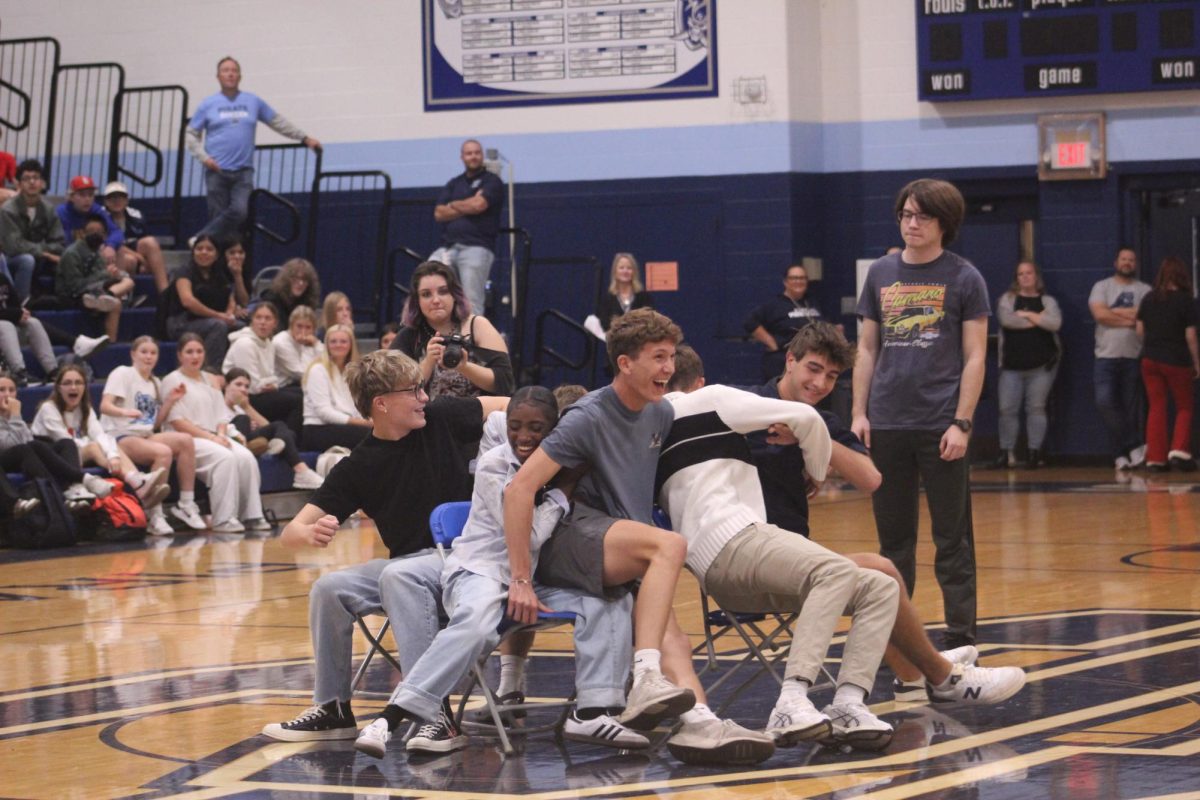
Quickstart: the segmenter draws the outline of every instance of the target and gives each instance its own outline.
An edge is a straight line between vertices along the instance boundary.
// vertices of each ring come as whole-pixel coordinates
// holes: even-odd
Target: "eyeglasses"
[[[935,216],[922,212],[912,212],[908,210],[904,210],[897,213],[896,218],[899,223],[906,224],[914,220],[920,225],[924,225],[929,223],[935,219]]]
[[[422,393],[424,393],[424,386],[421,384],[417,384],[409,387],[394,389],[388,392],[384,392],[379,396],[385,396],[393,394],[400,394],[411,393],[414,399],[415,400],[419,401]]]
[[[19,178],[19,182],[28,182],[30,183],[39,182],[42,180],[42,176],[35,173],[26,173]]]

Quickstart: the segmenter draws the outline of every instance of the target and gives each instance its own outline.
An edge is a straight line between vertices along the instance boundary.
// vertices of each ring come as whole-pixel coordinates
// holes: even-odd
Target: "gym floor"
[[[350,742],[283,744],[257,734],[265,723],[289,719],[310,704],[313,666],[307,624],[307,589],[319,575],[383,553],[371,524],[349,525],[325,552],[289,552],[275,538],[209,534],[48,552],[0,551],[0,798],[469,798],[518,795],[544,798],[669,796],[681,800],[770,797],[1089,798],[1200,798],[1200,485],[1180,475],[1156,479],[1104,470],[1054,469],[1035,472],[975,472],[974,498],[982,664],[1025,666],[1030,682],[1019,695],[994,708],[892,702],[889,671],[882,669],[869,702],[898,732],[884,752],[845,754],[815,746],[784,749],[750,771],[686,766],[659,747],[647,756],[558,741],[549,733],[517,738],[517,754],[505,758],[494,739],[475,737],[465,750],[437,758],[408,758],[398,740],[379,761],[355,753]],[[826,489],[813,507],[814,538],[841,553],[876,549],[869,499],[852,490]],[[565,698],[572,685],[569,631],[540,633],[529,683],[538,698]],[[750,727],[762,727],[778,690],[773,679],[761,675],[735,697],[723,687],[712,705],[731,700],[727,714]],[[936,643],[940,606],[927,530],[922,531],[916,599]],[[354,705],[361,722],[373,718],[398,676],[377,658]],[[698,590],[685,573],[675,607],[697,646],[704,642]],[[715,670],[701,676],[706,684],[738,663],[726,638]],[[842,643],[839,637],[828,655],[834,671]]]

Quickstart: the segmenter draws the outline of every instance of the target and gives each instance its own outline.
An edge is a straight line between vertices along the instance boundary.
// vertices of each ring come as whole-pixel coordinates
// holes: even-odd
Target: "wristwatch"
[[[967,418],[956,418],[951,423],[965,433],[970,433],[973,427],[972,420]]]

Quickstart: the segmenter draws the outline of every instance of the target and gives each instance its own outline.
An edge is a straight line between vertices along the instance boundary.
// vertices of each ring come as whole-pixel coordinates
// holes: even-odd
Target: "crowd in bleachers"
[[[238,531],[268,528],[260,492],[319,488],[323,479],[313,468],[322,450],[356,446],[372,427],[355,408],[343,374],[359,354],[351,302],[342,291],[323,293],[315,265],[300,257],[263,271],[252,284],[243,243],[197,235],[175,259],[149,231],[123,183],[111,182],[99,198],[93,178],[74,176],[68,195],[59,202],[47,197],[44,168],[30,159],[15,166],[11,180],[16,189],[0,206],[0,462],[0,518],[20,518],[49,500],[27,485],[44,478],[57,486],[69,511],[82,515],[113,488],[102,476],[119,479],[145,508],[147,532],[166,536],[180,530]],[[471,313],[453,271],[426,266],[413,280],[413,302],[404,326],[389,325],[379,347],[398,346],[420,359],[433,395],[510,392],[514,381],[504,341],[486,319]],[[464,345],[468,348],[458,371],[438,365],[446,349]]]

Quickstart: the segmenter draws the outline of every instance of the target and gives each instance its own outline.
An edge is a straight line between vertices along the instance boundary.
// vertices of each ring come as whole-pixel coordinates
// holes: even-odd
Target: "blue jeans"
[[[8,257],[7,263],[4,267],[4,272],[13,283],[20,300],[26,300],[30,296],[36,261],[35,257],[31,254],[20,254]],[[0,264],[3,264],[4,257],[0,254]]]
[[[481,246],[456,244],[440,248],[429,255],[429,260],[442,262],[455,270],[463,287],[465,294],[471,305],[471,312],[481,315],[485,314],[486,286],[495,255],[491,249]]]
[[[500,639],[497,629],[504,615],[508,587],[495,580],[459,568],[446,579],[441,599],[450,619],[447,625],[425,646],[433,599],[419,590],[407,598],[412,604],[402,608],[400,617],[389,615],[404,669],[404,680],[394,691],[389,701],[427,720],[436,720],[445,699],[479,659],[492,651]],[[578,614],[574,630],[576,650],[576,703],[581,707],[608,707],[624,705],[624,687],[632,659],[631,634],[632,598],[628,594],[620,600],[608,601],[574,591],[539,587],[535,587],[540,601],[556,611],[570,611]],[[396,600],[417,586],[408,564],[402,561],[387,566],[380,578],[381,593]],[[410,669],[411,655],[422,647],[426,647]]]
[[[404,562],[414,572],[439,577],[442,567],[442,559],[435,551],[427,550],[398,560],[377,559],[322,576],[313,585],[310,591],[309,621],[316,667],[314,703],[322,704],[335,700],[350,701],[351,693],[354,623],[356,615],[383,612],[385,604],[380,592],[379,576],[388,564]],[[418,640],[425,635],[424,646],[428,646],[437,630],[437,607],[435,601],[426,626],[414,626],[404,634],[418,646],[422,646]],[[423,620],[414,607],[410,621]]]
[[[248,215],[249,197],[253,189],[254,170],[251,166],[242,169],[217,172],[206,170],[207,202],[210,222],[195,235],[209,235],[219,242],[226,243],[240,236],[240,230]]]
[[[1010,451],[1015,448],[1020,424],[1019,417],[1021,406],[1024,400],[1027,430],[1027,442],[1030,449],[1042,450],[1047,428],[1046,402],[1057,376],[1057,363],[1049,369],[1042,367],[1026,370],[1001,369],[999,381],[999,441],[1001,450]]]
[[[1141,438],[1137,413],[1137,403],[1140,372],[1140,361],[1135,358],[1096,358],[1094,364],[1094,380],[1095,402],[1103,422],[1109,433],[1111,452],[1114,458],[1124,456],[1141,444]]]

